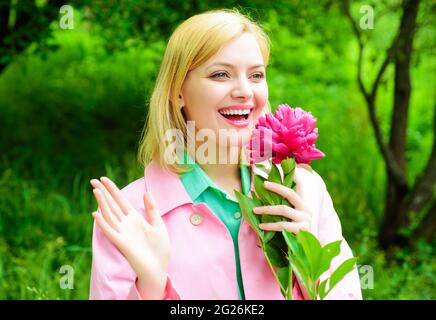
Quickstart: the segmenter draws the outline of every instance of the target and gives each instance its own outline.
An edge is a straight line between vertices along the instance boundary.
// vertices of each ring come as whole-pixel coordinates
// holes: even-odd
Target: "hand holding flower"
[[[352,258],[345,261],[326,279],[321,282],[320,277],[329,269],[332,259],[340,253],[340,246],[341,240],[329,243],[322,247],[318,239],[310,233],[312,214],[309,204],[304,201],[304,183],[295,174],[296,163],[309,164],[311,160],[321,158],[325,156],[322,152],[315,148],[315,141],[318,136],[318,131],[315,127],[316,121],[310,112],[306,112],[300,108],[291,108],[287,105],[280,105],[275,114],[268,114],[260,118],[252,135],[248,150],[250,158],[250,163],[258,163],[268,160],[271,168],[265,172],[267,178],[254,174],[254,183],[255,191],[250,199],[239,192],[235,191],[244,217],[259,237],[262,250],[283,295],[287,299],[292,299],[294,272],[305,299],[324,299],[337,283],[354,268],[356,258]],[[282,167],[280,171],[278,164]]]
[[[304,203],[303,199],[297,192],[290,188],[274,182],[265,181],[264,186],[267,189],[278,194],[289,201],[295,208],[282,204],[283,205],[275,205],[256,207],[252,210],[255,214],[263,214],[281,216],[288,219],[289,221],[284,220],[276,222],[259,224],[259,228],[263,230],[280,232],[284,230],[297,234],[302,230],[309,231],[310,229],[311,217],[312,215],[308,205]]]

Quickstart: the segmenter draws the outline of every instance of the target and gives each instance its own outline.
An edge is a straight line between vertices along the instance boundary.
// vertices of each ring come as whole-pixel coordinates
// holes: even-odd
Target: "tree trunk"
[[[379,231],[378,240],[381,247],[385,249],[397,245],[401,246],[410,245],[416,238],[433,239],[436,231],[436,212],[434,194],[436,183],[436,102],[434,108],[434,140],[431,154],[424,169],[415,180],[413,186],[409,186],[407,179],[406,146],[406,136],[408,113],[411,93],[410,66],[419,4],[420,0],[405,0],[402,4],[402,15],[399,30],[391,45],[387,50],[385,58],[369,90],[365,87],[362,75],[363,55],[365,46],[360,28],[351,15],[350,0],[343,0],[342,10],[351,23],[359,45],[359,54],[357,64],[357,79],[360,90],[367,104],[370,122],[373,128],[376,141],[386,166],[387,178],[387,186],[385,212]],[[392,61],[395,65],[394,95],[391,131],[389,142],[385,143],[379,122],[376,115],[376,98],[380,83],[388,66]],[[413,215],[421,214],[422,208],[431,207],[424,215],[421,223],[413,232],[413,236],[402,234],[402,228],[410,226],[409,217]]]
[[[432,206],[431,206],[423,220],[421,221],[420,225],[417,229],[414,234],[414,238],[417,239],[422,239],[428,242],[435,240],[436,228],[436,202],[435,200]]]
[[[403,7],[403,11],[395,56],[394,104],[393,108],[389,146],[399,166],[402,170],[407,177],[406,156],[406,132],[411,90],[410,71],[410,65],[413,46],[413,41],[419,4],[419,0],[406,0]],[[403,246],[407,244],[408,240],[399,233],[400,229],[408,225],[408,212],[407,201],[408,189],[403,186],[397,184],[390,173],[388,179],[386,197],[385,215],[379,231],[379,243],[382,248],[386,248],[395,245]]]

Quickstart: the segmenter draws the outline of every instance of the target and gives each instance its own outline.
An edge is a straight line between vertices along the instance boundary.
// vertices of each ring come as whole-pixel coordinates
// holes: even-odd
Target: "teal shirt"
[[[180,179],[193,202],[197,204],[202,202],[207,204],[214,214],[225,224],[229,231],[233,240],[236,264],[238,288],[239,300],[245,300],[240,264],[238,242],[238,235],[240,224],[242,217],[240,210],[239,204],[236,199],[231,196],[226,192],[216,185],[213,181],[196,163],[190,165],[192,170],[179,175]],[[249,194],[251,182],[251,175],[248,167],[244,165],[240,165],[240,169],[242,190],[245,195]]]

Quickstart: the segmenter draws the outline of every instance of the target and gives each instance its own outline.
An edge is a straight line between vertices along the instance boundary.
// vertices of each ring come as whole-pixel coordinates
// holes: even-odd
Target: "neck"
[[[199,164],[199,165],[203,170],[206,174],[214,180],[237,180],[240,178],[239,165],[237,164]]]
[[[218,146],[213,146],[216,151],[215,155],[215,159],[209,157],[207,160],[195,158],[198,165],[211,177],[217,177],[235,179],[239,179],[239,165],[241,154],[241,148],[231,151],[229,146]],[[209,148],[208,150],[214,150]]]
[[[239,161],[241,154],[241,149],[238,149],[237,155],[237,159],[233,159],[230,162],[230,150],[227,149],[227,147],[223,147],[217,146],[216,159],[213,163],[203,163],[200,161],[196,161],[198,166],[219,186],[228,192],[233,195],[233,188],[241,192],[241,179],[240,174]],[[227,161],[219,161],[219,154],[228,154]]]

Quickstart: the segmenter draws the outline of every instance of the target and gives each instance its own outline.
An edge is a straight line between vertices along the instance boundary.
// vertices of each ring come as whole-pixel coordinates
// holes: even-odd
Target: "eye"
[[[224,78],[224,76],[227,76],[227,73],[225,72],[219,72],[214,74],[210,77],[213,78]]]
[[[258,73],[253,74],[253,78],[258,79],[262,79],[264,78],[264,74],[262,72],[258,72]]]

